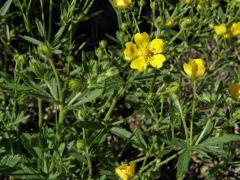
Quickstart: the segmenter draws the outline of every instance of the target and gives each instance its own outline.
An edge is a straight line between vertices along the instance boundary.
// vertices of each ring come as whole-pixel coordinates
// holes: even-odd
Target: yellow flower
[[[112,3],[114,7],[124,8],[125,7],[131,6],[133,2],[131,1],[133,0],[113,0]]]
[[[135,176],[135,166],[136,164],[132,162],[128,165],[129,164],[123,164],[119,166],[115,169],[116,174],[123,180],[128,180]]]
[[[203,76],[205,72],[205,61],[202,59],[190,59],[188,63],[184,63],[183,66],[183,68],[188,77],[193,78],[195,78]]]
[[[224,39],[230,39],[232,36],[231,32],[228,30],[227,31],[224,35],[224,37],[223,35]]]
[[[231,85],[230,83],[229,89],[231,96],[235,99],[239,101],[240,99],[240,84],[238,83],[232,83]]]
[[[125,48],[123,52],[124,58],[125,60],[130,61],[131,61],[130,67],[133,69],[137,69],[139,71],[144,71],[149,64],[153,67],[158,68],[158,69],[162,67],[163,63],[166,59],[166,57],[162,54],[164,49],[164,43],[162,39],[157,38],[153,39],[150,43],[149,39],[149,35],[145,32],[141,33],[136,33],[134,36],[134,42],[136,43],[130,42],[125,43]]]
[[[222,36],[223,35],[227,32],[227,28],[226,24],[223,23],[219,25],[215,25],[214,28],[215,32],[218,36]]]
[[[174,21],[172,19],[168,19],[165,24],[166,27],[171,29],[172,28],[174,27]]]
[[[232,25],[230,29],[231,33],[233,36],[237,36],[240,35],[240,22],[239,22],[232,24]]]

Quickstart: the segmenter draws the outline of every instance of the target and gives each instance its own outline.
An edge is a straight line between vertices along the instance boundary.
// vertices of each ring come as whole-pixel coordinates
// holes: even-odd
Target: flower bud
[[[39,55],[49,57],[51,56],[51,52],[50,48],[45,44],[44,43],[40,44],[37,48],[37,52],[38,50]]]
[[[188,27],[190,27],[188,26],[192,23],[192,19],[190,18],[185,18],[181,21],[180,26],[182,29],[186,29]]]
[[[101,40],[99,43],[99,47],[104,49],[104,47],[105,49],[107,45],[107,41],[105,40]]]
[[[66,57],[66,61],[69,63],[72,63],[73,59],[74,59],[73,56],[69,55]]]
[[[79,89],[81,85],[79,81],[80,80],[75,79],[71,79],[68,84],[68,86],[70,90],[75,91]]]
[[[23,55],[16,53],[14,56],[14,60],[19,63],[21,63],[21,64],[25,62],[25,58],[24,55]]]
[[[83,150],[86,146],[86,141],[82,139],[78,139],[76,143],[76,148],[79,150]]]

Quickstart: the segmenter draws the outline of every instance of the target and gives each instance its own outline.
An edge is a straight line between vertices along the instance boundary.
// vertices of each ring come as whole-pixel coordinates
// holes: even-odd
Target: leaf
[[[80,94],[80,95],[81,96],[75,95],[79,97],[73,97],[71,101],[68,103],[71,104],[75,102],[75,101],[77,102],[69,107],[75,107],[75,108],[83,104],[93,101],[103,93],[103,89],[102,88],[91,90],[89,89]]]
[[[4,16],[7,12],[12,2],[12,0],[7,0],[9,1],[6,1],[2,8],[0,10],[0,16]]]
[[[7,155],[3,157],[2,158],[0,162],[0,168],[1,166],[5,167],[7,166],[10,167],[14,167],[21,161],[21,157],[18,155]]]
[[[183,150],[183,154],[182,152],[178,159],[177,166],[177,177],[179,178],[183,177],[188,170],[188,168],[190,160],[190,152],[189,150],[185,150],[184,152]]]
[[[184,140],[177,138],[173,138],[175,139],[168,140],[161,138],[160,139],[161,141],[173,147],[174,148],[185,148],[186,146],[186,142]]]
[[[228,135],[224,135],[220,137],[216,137],[210,138],[205,141],[204,141],[200,144],[205,145],[214,145],[227,143],[233,141],[240,141],[240,137],[239,135],[235,135],[229,134]]]
[[[80,121],[79,123],[80,127],[88,129],[103,129],[104,127],[100,122],[88,121]]]
[[[42,42],[34,38],[27,36],[20,36],[21,38],[33,44],[38,45],[42,44]]]
[[[37,19],[35,20],[37,27],[38,31],[41,36],[41,37],[45,38],[46,36],[46,32],[44,26],[39,19]]]
[[[134,134],[124,129],[116,127],[114,127],[110,129],[110,132],[115,135],[123,139],[128,139],[135,145],[140,148],[146,149],[147,148],[147,144],[144,139],[140,133],[136,133]]]
[[[132,135],[133,134],[128,131],[124,129],[116,127],[114,127],[110,129],[111,133],[121,138],[126,139],[132,138],[131,137]]]

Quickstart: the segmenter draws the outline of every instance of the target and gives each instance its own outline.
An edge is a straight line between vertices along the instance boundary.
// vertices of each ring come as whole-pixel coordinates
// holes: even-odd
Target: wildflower
[[[172,28],[174,27],[174,21],[172,19],[168,19],[165,24],[166,27],[171,29]]]
[[[128,165],[129,164],[123,164],[119,166],[115,169],[116,174],[123,180],[128,180],[135,176],[135,166],[136,164],[132,162]]]
[[[202,59],[190,59],[188,63],[184,63],[183,66],[183,68],[188,77],[193,78],[195,78],[203,76],[205,72],[205,61]]]
[[[125,45],[126,47],[123,52],[124,57],[126,61],[131,61],[130,67],[133,69],[137,69],[138,71],[142,71],[146,69],[147,65],[150,64],[151,66],[159,69],[163,66],[163,62],[167,59],[166,58],[162,53],[164,49],[164,43],[162,39],[156,38],[149,42],[149,35],[145,32],[141,33],[136,33],[134,36],[134,42],[136,43],[131,42],[127,42]]]
[[[227,27],[226,24],[223,23],[219,25],[215,25],[214,28],[215,33],[219,36],[220,36],[224,35],[227,31]]]
[[[236,36],[240,35],[240,22],[236,22],[238,23],[233,23],[230,29],[232,36]]]
[[[132,0],[113,0],[112,2],[113,6],[119,8],[117,7],[122,8],[127,7],[132,5],[133,1],[132,3]]]
[[[230,39],[232,36],[231,32],[228,30],[227,31],[224,35],[223,34],[224,39]]]
[[[231,85],[230,83],[229,90],[231,95],[234,99],[239,100],[240,100],[240,84],[238,83],[232,83]]]

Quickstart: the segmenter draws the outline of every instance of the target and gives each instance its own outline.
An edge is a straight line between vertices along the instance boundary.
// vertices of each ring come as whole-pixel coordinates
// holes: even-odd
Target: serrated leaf
[[[20,162],[21,158],[21,156],[17,155],[7,155],[3,157],[2,158],[0,162],[0,166],[6,167],[4,166],[13,167]]]
[[[20,36],[21,38],[33,44],[38,45],[42,44],[42,42],[32,37],[26,36]]]
[[[188,150],[184,150],[181,154],[178,159],[177,166],[177,176],[178,178],[182,178],[188,170],[190,159],[190,151]]]
[[[206,146],[207,145],[214,145],[227,143],[233,141],[240,141],[240,137],[239,135],[235,135],[227,134],[229,135],[224,135],[220,137],[216,137],[210,138],[205,141],[204,140],[201,144]]]

